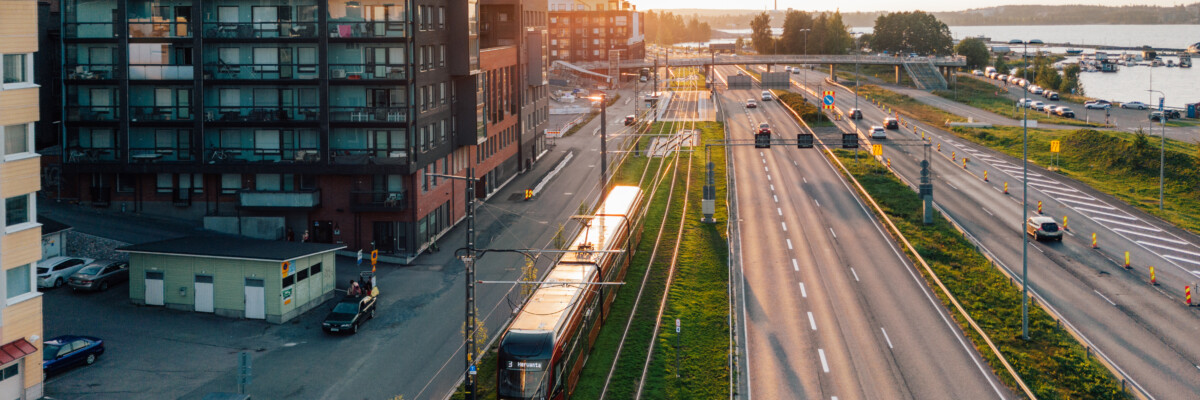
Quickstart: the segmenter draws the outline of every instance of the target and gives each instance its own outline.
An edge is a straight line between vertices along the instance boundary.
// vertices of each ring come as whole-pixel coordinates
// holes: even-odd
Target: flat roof
[[[42,224],[42,234],[47,235],[71,229],[73,227],[58,221],[40,215],[36,218],[38,223]]]
[[[263,240],[238,237],[198,237],[192,236],[120,247],[115,251],[130,253],[194,256],[199,257],[279,262],[335,251],[346,248],[343,244],[333,244]]]

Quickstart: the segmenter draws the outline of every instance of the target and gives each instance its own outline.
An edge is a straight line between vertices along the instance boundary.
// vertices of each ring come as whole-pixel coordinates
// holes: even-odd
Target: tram
[[[633,252],[642,233],[638,217],[642,203],[642,190],[635,186],[615,186],[597,209],[596,213],[584,219],[584,226],[570,244],[570,251],[561,258],[522,307],[499,341],[497,389],[498,399],[566,399],[573,392],[584,364],[603,322],[607,318],[619,285],[592,285],[588,283],[619,282],[624,279]]]

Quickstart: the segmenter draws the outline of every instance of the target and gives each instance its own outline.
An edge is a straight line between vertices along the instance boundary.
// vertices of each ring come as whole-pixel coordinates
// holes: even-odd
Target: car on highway
[[[45,260],[39,261],[37,265],[37,285],[42,288],[59,287],[65,284],[71,275],[77,272],[86,265],[94,262],[94,259],[86,258],[59,256],[55,256]]]
[[[627,126],[633,125],[636,121],[636,116],[634,115],[627,115],[624,120],[624,125]]]
[[[43,370],[45,374],[52,375],[66,370],[79,364],[92,365],[105,350],[103,340],[95,337],[87,336],[63,335],[45,341],[43,349]]]
[[[1139,101],[1133,101],[1129,102],[1121,103],[1120,107],[1126,109],[1133,109],[1144,110],[1149,108],[1148,105]]]
[[[983,76],[984,74],[985,73],[981,70],[976,69],[972,71],[972,75],[977,76]]]
[[[761,97],[762,101],[771,101],[773,98],[773,94],[769,91],[765,90],[761,92]]]
[[[1085,109],[1108,109],[1112,107],[1111,102],[1104,100],[1095,100],[1093,101],[1089,101],[1084,104]]]
[[[1062,241],[1063,233],[1053,218],[1042,216],[1035,216],[1028,219],[1026,225],[1026,233],[1033,237],[1034,240],[1041,240],[1046,239],[1051,240]]]
[[[322,328],[326,333],[344,332],[357,333],[361,324],[370,319],[375,318],[377,297],[371,295],[353,296],[348,295],[338,302],[330,313],[322,323]]]
[[[748,108],[757,108],[757,104],[756,100],[752,99],[748,99],[746,102],[745,107]]]
[[[884,127],[887,129],[898,129],[899,127],[899,123],[897,118],[892,117],[888,117],[884,119]]]
[[[852,108],[847,112],[848,118],[857,120],[861,120],[863,117],[861,109],[856,108]]]
[[[886,139],[887,135],[886,130],[881,126],[872,126],[870,129],[870,137],[873,139]]]
[[[128,262],[116,260],[99,260],[86,266],[70,276],[68,283],[73,291],[85,290],[90,291],[106,291],[111,285],[128,281],[129,273]]]
[[[763,133],[770,134],[771,130],[768,122],[762,122],[761,124],[760,122],[758,129],[758,133]]]
[[[1059,106],[1056,110],[1056,114],[1063,117],[1070,118],[1075,118],[1075,112],[1068,107],[1063,106]]]

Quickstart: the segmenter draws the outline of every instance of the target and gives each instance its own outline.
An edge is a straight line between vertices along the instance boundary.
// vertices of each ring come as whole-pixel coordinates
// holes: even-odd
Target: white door
[[[22,376],[23,372],[21,366],[22,362],[20,360],[5,366],[0,370],[0,378],[4,379],[0,381],[0,398],[7,399],[19,399],[23,398],[23,381]]]
[[[147,305],[164,305],[164,297],[163,272],[159,271],[146,271],[145,288],[145,301]]]
[[[245,278],[245,317],[251,319],[265,319],[265,296],[264,283],[263,279]]]
[[[306,269],[297,272],[296,276],[298,280],[296,287],[296,292],[295,297],[297,306],[305,304],[309,301],[309,287],[308,270]]]
[[[206,275],[196,275],[194,284],[195,290],[195,311],[211,313],[214,312],[213,277]]]

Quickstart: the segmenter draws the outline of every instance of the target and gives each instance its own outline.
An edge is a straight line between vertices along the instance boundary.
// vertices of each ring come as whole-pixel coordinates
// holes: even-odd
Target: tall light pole
[[[1161,212],[1164,207],[1164,189],[1165,153],[1165,123],[1167,118],[1163,104],[1165,101],[1165,94],[1158,90],[1152,90],[1152,89],[1147,92],[1157,93],[1161,96],[1159,102],[1159,118],[1162,128],[1161,132],[1160,151],[1160,195],[1159,208]]]
[[[812,29],[807,28],[798,30],[804,34],[804,42],[803,53],[806,59],[807,53],[807,33]],[[808,65],[806,63],[803,78],[806,91],[808,87],[807,84],[807,69]]]
[[[601,163],[600,167],[601,175],[601,191],[605,190],[607,183],[607,142],[606,135],[607,127],[606,106],[606,95],[602,93],[598,96],[594,97],[590,97],[590,99],[600,101],[601,107],[601,119],[600,123],[601,141]]]
[[[1022,219],[1020,223],[1021,227],[1019,230],[1023,240],[1022,249],[1022,324],[1023,338],[1027,342],[1030,338],[1028,324],[1028,292],[1029,288],[1028,275],[1028,237],[1025,233],[1024,225],[1028,217],[1027,197],[1028,181],[1028,106],[1023,110],[1024,116],[1022,124],[1023,128],[1023,142],[1022,153],[1023,157],[1022,180]],[[1024,50],[1022,55],[1024,66],[1024,79],[1028,80],[1027,48],[1029,44],[1043,44],[1044,42],[1038,39],[1024,41],[1017,39],[1009,40],[1009,44],[1024,44]],[[1024,88],[1023,99],[1028,98],[1027,84]]]
[[[442,174],[426,174],[426,179],[438,177],[448,179],[465,181],[465,208],[466,234],[465,247],[458,250],[456,254],[464,264],[466,279],[466,309],[465,316],[466,322],[464,336],[466,371],[464,378],[464,384],[468,393],[466,399],[473,400],[477,398],[476,364],[477,359],[476,336],[478,331],[475,298],[475,261],[479,255],[475,247],[475,185],[478,181],[475,177],[473,167],[467,167],[467,176],[461,176]]]

